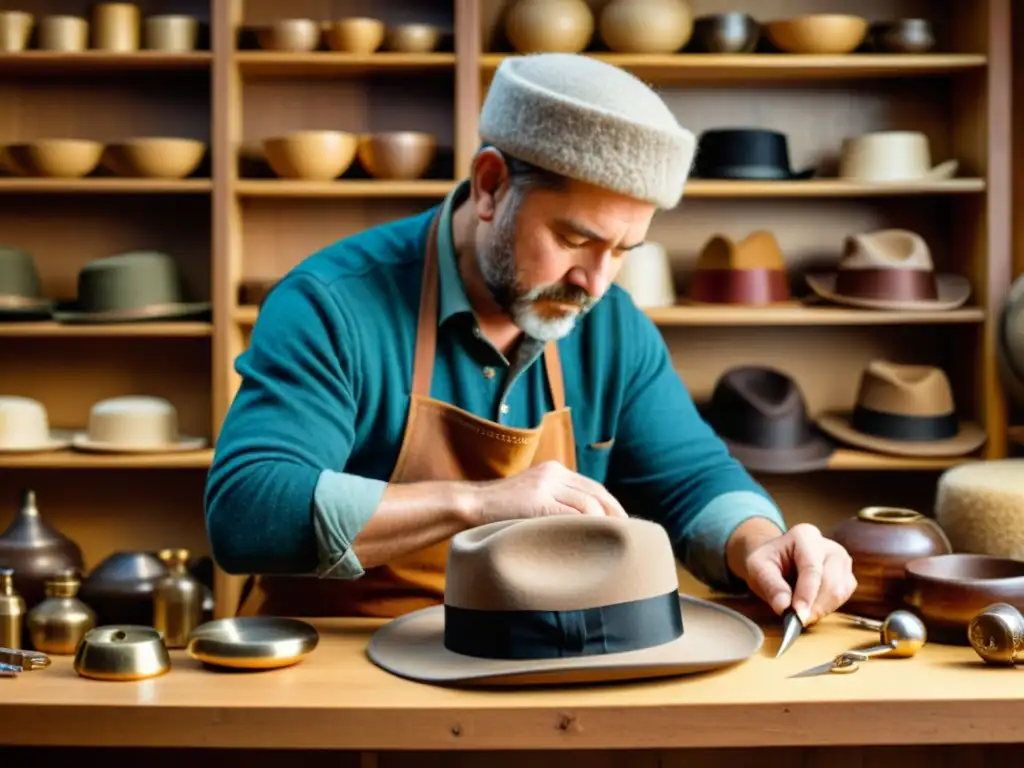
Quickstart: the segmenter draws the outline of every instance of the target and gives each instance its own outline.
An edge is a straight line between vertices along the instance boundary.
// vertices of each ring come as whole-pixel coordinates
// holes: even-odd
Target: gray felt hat
[[[680,201],[696,150],[696,135],[681,126],[659,95],[649,86],[625,70],[584,55],[550,53],[506,58],[496,70],[480,115],[479,130],[482,140],[498,149],[550,171],[652,203],[663,209],[674,208]]]

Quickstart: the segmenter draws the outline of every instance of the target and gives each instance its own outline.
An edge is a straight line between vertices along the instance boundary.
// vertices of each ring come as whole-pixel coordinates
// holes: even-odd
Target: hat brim
[[[53,313],[53,319],[60,323],[71,324],[88,324],[142,322],[148,322],[172,319],[180,319],[203,316],[211,310],[211,304],[207,302],[195,302],[161,306],[160,311],[144,312],[137,309],[120,311],[98,312],[88,312],[75,309],[73,305],[57,306]]]
[[[787,181],[808,180],[814,176],[817,169],[813,167],[797,171],[775,166],[713,166],[694,174],[694,179],[713,180],[781,181]]]
[[[376,631],[368,644],[367,653],[371,661],[388,672],[413,681],[443,685],[470,686],[554,685],[632,680],[687,675],[719,669],[743,662],[759,651],[764,641],[764,633],[757,624],[730,608],[689,596],[680,595],[684,632],[679,639],[656,647],[623,653],[533,660],[498,660],[469,657],[447,650],[444,645],[444,606],[434,606],[410,613],[393,620]]]
[[[85,432],[73,435],[72,442],[72,447],[77,450],[100,453],[123,453],[142,454],[173,453],[199,450],[205,448],[208,441],[203,437],[181,436],[177,442],[163,445],[125,445],[101,442],[90,440]]]
[[[852,446],[875,452],[895,455],[928,458],[952,457],[966,455],[980,448],[986,442],[986,433],[977,424],[970,422],[961,422],[956,436],[945,440],[922,442],[912,442],[886,439],[865,434],[854,429],[851,425],[851,413],[831,413],[822,415],[816,422],[820,429],[839,441]]]
[[[961,307],[969,298],[971,291],[970,283],[964,276],[952,274],[936,275],[937,295],[936,300],[904,301],[896,301],[862,298],[843,295],[836,292],[835,288],[837,277],[836,273],[806,275],[806,282],[817,295],[834,303],[858,308],[901,311],[926,310],[951,310]]]
[[[0,445],[0,454],[19,454],[42,453],[62,450],[68,448],[71,444],[74,432],[70,430],[55,429],[51,430],[47,441],[41,444],[31,445],[10,446]]]
[[[735,442],[721,437],[733,457],[749,470],[766,473],[783,474],[813,471],[826,468],[837,447],[830,439],[823,435],[815,435],[806,443],[798,447],[790,449],[764,448]]]

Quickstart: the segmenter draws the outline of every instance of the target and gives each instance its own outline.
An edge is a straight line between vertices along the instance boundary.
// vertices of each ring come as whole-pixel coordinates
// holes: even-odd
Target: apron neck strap
[[[412,384],[412,394],[429,399],[436,348],[438,317],[438,297],[437,232],[440,216],[439,212],[433,219],[428,233],[422,278]],[[548,382],[555,410],[562,410],[566,404],[563,374],[556,341],[550,341],[545,346],[543,355]]]

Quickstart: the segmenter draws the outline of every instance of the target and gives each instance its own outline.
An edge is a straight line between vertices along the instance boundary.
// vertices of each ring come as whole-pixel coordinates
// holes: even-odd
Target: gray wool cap
[[[694,134],[681,126],[660,96],[649,86],[629,72],[586,55],[545,53],[506,58],[496,70],[482,109],[479,122],[480,138],[487,144],[547,170],[670,209],[680,202],[697,147]]]

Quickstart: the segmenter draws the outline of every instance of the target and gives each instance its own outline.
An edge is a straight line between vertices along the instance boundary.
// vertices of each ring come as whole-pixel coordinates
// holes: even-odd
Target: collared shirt
[[[248,347],[235,363],[242,382],[220,431],[206,490],[206,524],[215,560],[229,573],[314,573],[333,578],[358,578],[363,572],[350,544],[380,503],[402,442],[410,392],[423,259],[430,223],[438,210],[439,328],[430,396],[506,426],[532,428],[552,407],[539,342],[524,338],[510,362],[481,334],[460,277],[451,228],[452,210],[467,190],[465,181],[441,206],[342,239],[307,258],[284,277],[264,301]],[[615,285],[558,345],[576,445],[577,471],[607,485],[630,514],[661,522],[687,570],[712,587],[732,591],[744,588],[726,568],[725,545],[735,527],[751,517],[763,517],[786,529],[781,513],[761,486],[737,463],[700,415],[673,366],[660,332],[622,289]]]

